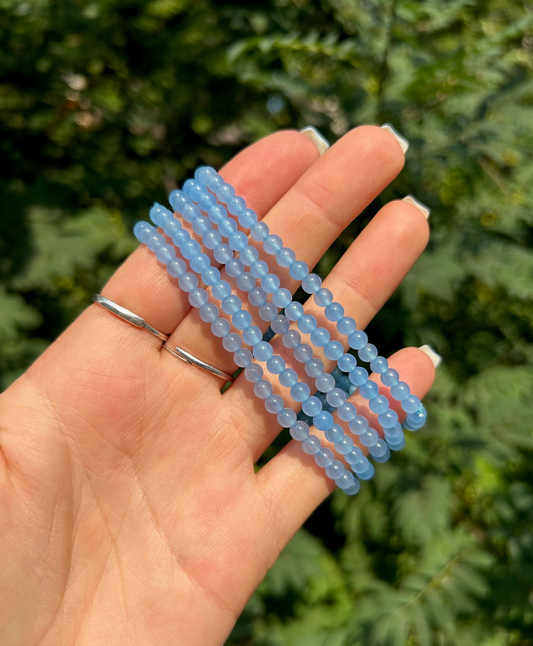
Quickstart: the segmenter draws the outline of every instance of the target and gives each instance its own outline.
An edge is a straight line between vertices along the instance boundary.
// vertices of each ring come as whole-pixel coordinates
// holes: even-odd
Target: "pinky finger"
[[[280,537],[280,543],[284,545],[292,536],[315,509],[336,487],[335,483],[326,476],[324,469],[317,466],[312,455],[304,454],[300,442],[292,440],[257,473],[259,487],[281,530],[285,535]],[[411,392],[421,398],[429,391],[435,377],[435,368],[431,359],[422,350],[415,348],[406,348],[394,354],[389,360],[389,366],[397,370],[410,386]],[[323,446],[333,447],[324,438],[322,433],[318,433]],[[372,375],[373,381],[379,379],[376,375]]]

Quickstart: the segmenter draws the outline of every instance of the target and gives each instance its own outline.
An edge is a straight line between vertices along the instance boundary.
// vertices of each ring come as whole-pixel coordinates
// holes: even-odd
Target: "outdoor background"
[[[391,122],[411,143],[403,173],[345,233],[317,266],[324,276],[372,215],[385,202],[411,193],[431,207],[431,243],[404,283],[369,328],[371,339],[385,356],[405,345],[431,344],[445,358],[427,402],[429,423],[383,466],[354,499],[337,491],[322,505],[293,540],[251,600],[227,644],[233,646],[426,646],[524,646],[533,644],[533,119],[533,7],[517,0],[260,0],[227,3],[204,0],[0,1],[0,389],[8,387],[86,306],[118,265],[137,245],[131,227],[203,162],[219,167],[246,145],[275,130],[314,125],[332,142],[359,124]]]

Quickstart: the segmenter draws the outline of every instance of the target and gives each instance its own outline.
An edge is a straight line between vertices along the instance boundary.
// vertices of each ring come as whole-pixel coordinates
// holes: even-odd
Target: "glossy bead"
[[[180,213],[187,222],[192,223],[195,218],[201,215],[201,211],[197,205],[191,202],[187,202],[189,203],[184,204]]]
[[[302,343],[294,349],[294,357],[297,361],[301,363],[305,363],[312,358],[313,355],[312,348],[307,344]]]
[[[370,380],[363,384],[359,388],[359,393],[364,397],[369,400],[370,400],[377,396],[379,391],[377,383]]]
[[[402,409],[407,413],[415,413],[419,409],[420,405],[420,399],[416,396],[411,394],[401,402]]]
[[[279,375],[279,381],[282,386],[286,387],[290,387],[297,383],[298,379],[298,375],[297,375],[296,371],[290,368],[285,368]]]
[[[384,446],[386,446],[386,450],[384,454],[376,455],[372,453],[371,454],[371,449],[373,450],[376,448],[374,447],[369,448],[369,451],[374,461],[379,463],[383,463],[389,460],[391,455],[390,451],[387,445]],[[381,439],[377,444],[382,441]]]
[[[390,389],[390,393],[393,398],[398,401],[402,401],[407,398],[410,394],[410,390],[409,386],[404,382],[400,381]]]
[[[364,347],[358,351],[358,355],[361,360],[366,362],[370,362],[376,358],[378,354],[376,346],[372,344],[367,343]]]
[[[219,201],[225,204],[232,198],[235,196],[235,190],[230,184],[224,183],[215,191],[216,196]]]
[[[184,257],[189,260],[201,252],[201,246],[195,239],[191,239],[182,244],[181,248],[181,252]]]
[[[175,245],[180,248],[183,243],[190,239],[190,235],[187,231],[182,229],[176,232],[172,235],[172,240]]]
[[[322,404],[320,400],[315,396],[310,396],[302,405],[302,409],[304,413],[310,417],[313,417],[319,413],[322,409]]]
[[[222,337],[230,333],[231,326],[228,320],[222,318],[218,318],[211,323],[211,329],[214,335],[218,337]]]
[[[198,308],[207,303],[208,301],[208,295],[205,289],[201,288],[194,288],[189,294],[189,299],[188,297],[189,302],[193,307]]]
[[[220,280],[212,286],[212,293],[214,297],[218,300],[222,300],[227,297],[231,294],[231,287],[229,283],[224,280]]]
[[[304,313],[304,309],[301,303],[293,301],[285,307],[285,314],[290,321],[298,321],[302,317]]]
[[[183,259],[174,257],[170,259],[167,263],[167,270],[170,275],[174,277],[178,277],[182,275],[182,274],[186,272],[186,265]]]
[[[146,245],[151,251],[155,251],[165,243],[163,236],[158,233],[153,233],[146,237],[144,241]]]
[[[301,342],[301,337],[298,331],[294,330],[289,330],[283,335],[282,339],[282,343],[285,347],[289,349],[293,349],[299,346]]]
[[[280,251],[283,245],[282,241],[280,237],[274,234],[270,234],[264,239],[263,243],[263,247],[265,252],[270,255],[276,255],[278,251]]]
[[[384,372],[381,376],[381,380],[384,385],[388,387],[391,387],[397,384],[399,380],[399,375],[397,371],[390,368]]]
[[[393,427],[384,429],[384,434],[387,441],[390,439],[394,440],[394,439],[399,437],[399,436],[403,435],[402,427],[398,421]]]
[[[307,400],[310,396],[310,390],[309,386],[305,383],[301,382],[298,382],[292,386],[291,385],[290,394],[293,400],[297,402],[303,402]]]
[[[334,480],[337,480],[347,472],[343,464],[339,460],[334,460],[332,464],[326,467],[326,475]]]
[[[373,476],[375,472],[373,465],[369,463],[368,467],[364,472],[358,473],[358,478],[361,480],[370,480]]]
[[[256,248],[251,246],[247,246],[246,248],[241,251],[239,255],[240,259],[245,266],[250,266],[257,261],[259,257],[259,253]]]
[[[332,322],[337,322],[343,318],[344,312],[344,308],[338,303],[332,301],[325,309],[325,315],[328,320]]]
[[[204,216],[199,216],[195,218],[192,224],[192,228],[195,233],[201,235],[211,229],[211,224],[208,218]]]
[[[155,228],[151,225],[145,221],[138,221],[134,226],[133,230],[134,234],[140,242],[144,242],[144,240],[152,234],[157,232]]]
[[[208,166],[199,166],[195,171],[194,176],[197,181],[205,185],[209,178],[216,175],[216,171],[212,167]]]
[[[206,248],[213,249],[220,244],[221,244],[222,240],[220,233],[216,230],[212,229],[205,232],[202,237],[202,240]]]
[[[351,465],[356,464],[363,458],[363,454],[360,448],[354,446],[351,451],[347,454],[345,456],[346,461]]]
[[[187,196],[180,190],[175,190],[170,193],[168,200],[175,212],[181,213],[181,209],[184,204],[188,202]]]
[[[162,244],[164,245],[160,245],[156,251],[156,256],[157,260],[161,262],[166,264],[171,258],[175,257],[176,252],[174,247],[166,244]]]
[[[315,303],[321,307],[325,307],[331,304],[333,300],[333,296],[330,290],[325,288],[321,288],[314,293],[314,299]]]
[[[344,421],[349,421],[353,420],[356,416],[357,412],[356,408],[352,402],[346,402],[337,407],[337,413],[340,419]]]
[[[198,279],[196,275],[189,272],[186,272],[180,276],[179,280],[179,284],[180,288],[184,291],[189,292],[196,288],[198,285]]]
[[[370,369],[375,373],[380,375],[386,372],[388,368],[388,361],[383,357],[379,356],[370,362]]]
[[[393,440],[387,439],[387,443],[388,447],[392,450],[397,451],[401,450],[405,445],[405,437],[403,433],[403,431],[397,440],[396,438]]]
[[[345,403],[346,399],[346,393],[342,390],[338,388],[334,388],[327,392],[326,399],[327,403],[331,406],[335,408],[340,406]]]
[[[331,374],[327,373],[322,373],[316,378],[315,383],[316,388],[321,392],[326,393],[333,389],[335,386],[335,379]]]
[[[333,423],[334,423],[332,415],[327,411],[323,410],[317,414],[313,418],[313,424],[318,430],[325,431],[332,427]]]
[[[369,447],[374,446],[379,439],[379,436],[376,430],[372,428],[368,428],[366,431],[359,436],[359,440],[364,446]]]
[[[329,331],[322,327],[318,327],[311,332],[311,342],[317,347],[324,347],[330,340],[330,335]]]
[[[342,488],[345,494],[352,496],[352,495],[356,495],[360,490],[360,483],[358,479],[354,477],[354,481],[350,486]],[[343,482],[342,478],[338,480],[341,484]]]
[[[254,277],[248,272],[244,272],[239,276],[237,277],[236,282],[237,287],[242,291],[248,292],[256,286],[256,281]]]
[[[270,321],[274,319],[277,315],[278,311],[277,307],[271,303],[268,302],[261,306],[259,310],[259,314],[260,318],[264,321]]]
[[[395,426],[398,421],[398,415],[393,409],[389,409],[384,412],[378,415],[378,421],[381,426],[385,429],[391,428]]]
[[[253,209],[245,208],[238,216],[239,224],[244,228],[248,229],[253,226],[257,222],[258,218],[257,214]]]
[[[253,225],[250,229],[250,234],[252,238],[256,241],[261,241],[265,239],[269,234],[269,228],[264,222],[260,221]]]
[[[261,341],[254,345],[253,350],[253,354],[256,359],[260,361],[267,361],[273,354],[273,349],[269,342]]]
[[[237,366],[244,368],[248,366],[252,363],[253,357],[251,351],[245,348],[241,348],[235,352],[233,357],[235,362]]]
[[[349,422],[349,427],[352,433],[359,435],[367,431],[369,427],[367,419],[364,416],[358,415]]]
[[[261,287],[268,293],[272,293],[277,290],[280,286],[280,281],[279,277],[275,274],[270,273],[266,275],[261,279]]]
[[[254,393],[257,397],[261,399],[265,399],[269,397],[272,393],[273,389],[272,385],[268,380],[261,379],[255,383],[254,388]]]
[[[199,312],[200,317],[204,322],[208,322],[210,323],[217,319],[219,314],[219,309],[215,304],[207,302],[200,307]]]
[[[273,332],[277,334],[284,334],[289,331],[290,324],[289,320],[283,315],[277,315],[271,322],[270,326]]]
[[[295,252],[291,249],[287,247],[282,247],[276,254],[276,258],[277,264],[281,267],[287,268],[295,261],[296,257]]]
[[[381,439],[379,439],[374,446],[369,448],[369,453],[374,457],[380,457],[384,455],[387,451],[387,445],[385,441]]]
[[[206,184],[210,191],[215,192],[219,189],[218,188],[224,184],[224,180],[218,173],[216,174],[208,177],[207,180]]]
[[[356,330],[356,323],[354,319],[350,317],[345,316],[340,319],[337,323],[337,329],[339,333],[348,336]]]
[[[242,331],[243,340],[247,345],[254,346],[261,341],[263,336],[262,332],[260,328],[253,325]]]
[[[235,251],[239,252],[248,246],[248,238],[244,233],[240,231],[236,231],[229,236],[228,242],[229,246]]]
[[[245,271],[244,266],[240,259],[233,257],[226,263],[225,268],[228,276],[235,278],[239,276]]]
[[[190,261],[190,265],[192,270],[200,274],[202,271],[210,266],[210,260],[208,256],[204,253],[200,253],[193,257]]]
[[[229,199],[227,203],[227,208],[229,212],[233,215],[238,216],[246,207],[246,202],[242,197],[236,196]]]
[[[308,275],[309,271],[308,265],[302,261],[295,261],[290,265],[289,269],[289,273],[292,279],[300,281],[305,279]]]
[[[354,447],[354,443],[351,437],[345,435],[335,443],[335,448],[340,454],[345,455],[351,452]]]
[[[302,288],[305,292],[309,294],[313,294],[321,288],[322,282],[321,278],[316,274],[311,273],[310,275],[308,272],[302,280]],[[292,264],[291,269],[293,268],[296,263]],[[294,277],[291,272],[291,276]]]
[[[352,384],[356,386],[360,386],[366,383],[368,379],[368,371],[364,368],[359,366],[352,370],[349,374],[349,379]]]
[[[351,467],[354,472],[358,475],[367,471],[370,466],[370,463],[367,457],[363,455],[358,461],[351,463]]]
[[[302,447],[305,453],[314,455],[320,451],[321,447],[320,440],[316,436],[310,435],[302,441]]]
[[[239,330],[243,330],[251,326],[252,322],[252,316],[249,311],[243,310],[235,312],[232,316],[232,322],[235,328]]]
[[[224,220],[227,216],[227,211],[224,206],[218,204],[214,204],[216,205],[211,206],[207,212],[210,220],[213,224],[217,225]]]
[[[290,427],[289,431],[292,438],[298,441],[302,441],[309,436],[309,425],[299,419],[297,422]]]
[[[228,314],[232,314],[239,311],[242,307],[242,302],[240,298],[235,295],[231,294],[224,298],[221,302],[221,307],[224,312]]]
[[[292,295],[290,291],[285,288],[281,287],[277,289],[272,293],[272,301],[277,308],[282,309],[286,307],[290,303],[292,299]]]
[[[265,407],[268,412],[275,414],[279,413],[283,409],[284,405],[283,399],[280,395],[273,394],[266,398],[265,403]]]
[[[256,279],[260,279],[268,273],[268,267],[267,263],[261,260],[257,260],[250,265],[250,272]]]
[[[277,414],[277,420],[279,425],[285,428],[289,428],[295,424],[297,420],[296,414],[293,410],[288,408],[285,408]]]
[[[372,412],[376,414],[380,414],[386,412],[389,407],[389,403],[386,397],[379,395],[370,400],[369,407]]]
[[[339,424],[334,423],[331,428],[325,431],[325,438],[327,441],[335,443],[341,440],[342,437],[344,437],[344,432],[342,428]]]
[[[248,293],[248,299],[250,304],[258,307],[262,305],[267,302],[268,297],[266,292],[262,288],[258,287],[253,287]]]
[[[317,325],[317,321],[315,317],[311,315],[304,315],[297,321],[298,328],[301,332],[305,334],[309,334],[316,329]]]
[[[286,366],[286,362],[281,356],[277,355],[273,355],[273,356],[269,358],[266,365],[267,369],[270,373],[275,375],[279,374],[284,370]]]
[[[311,377],[316,378],[324,372],[324,364],[319,358],[313,358],[306,362],[304,368],[307,375]]]
[[[215,248],[213,252],[215,260],[220,263],[224,264],[230,260],[233,256],[233,252],[230,246],[226,244],[222,243]]]
[[[203,270],[201,274],[201,278],[204,283],[209,286],[213,286],[220,281],[220,271],[216,267],[210,266]]]
[[[337,341],[329,341],[324,347],[324,354],[326,358],[330,360],[335,361],[342,357],[344,353],[344,349],[341,343]]]
[[[368,338],[365,332],[361,330],[356,330],[348,336],[348,342],[351,348],[357,350],[364,348],[367,343]]]
[[[341,356],[338,360],[337,365],[342,372],[348,373],[354,369],[357,365],[355,357],[353,355],[346,353]]]
[[[242,341],[241,336],[235,333],[231,333],[223,337],[222,343],[224,348],[225,349],[230,352],[234,352],[240,349],[242,345]]]
[[[316,464],[321,467],[327,467],[333,463],[334,459],[334,455],[332,451],[328,448],[321,448],[318,452],[314,454]]]

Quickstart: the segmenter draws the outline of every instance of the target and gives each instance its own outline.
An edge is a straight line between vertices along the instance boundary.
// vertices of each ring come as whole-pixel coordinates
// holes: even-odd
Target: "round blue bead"
[[[372,412],[376,414],[380,414],[385,412],[389,409],[389,405],[388,401],[386,397],[382,395],[378,395],[372,399],[369,404],[369,407]]]
[[[343,490],[345,494],[352,496],[357,494],[360,490],[360,483],[358,479],[354,477],[352,482],[345,476],[351,475],[348,471],[335,482]]]
[[[368,381],[359,387],[359,391],[361,395],[367,399],[372,399],[377,396],[379,391],[378,386],[374,381]]]
[[[340,454],[345,455],[349,454],[354,448],[354,443],[350,436],[345,435],[335,443],[335,448]]]
[[[370,480],[373,476],[375,472],[373,465],[370,462],[366,471],[362,473],[358,473],[358,475],[359,479],[364,480]]]
[[[352,433],[357,434],[355,435],[360,435],[365,432],[369,428],[367,419],[364,416],[358,415],[349,422],[349,427]]]
[[[236,196],[229,199],[227,204],[227,208],[229,212],[233,215],[238,216],[246,207],[246,202],[242,197]]]
[[[145,237],[145,243],[148,248],[152,251],[157,251],[158,248],[165,244],[165,239],[161,234],[157,233],[153,233]]]
[[[384,429],[388,429],[394,427],[398,421],[398,415],[394,410],[390,409],[378,415],[378,422]]]
[[[228,320],[221,318],[219,318],[211,323],[211,329],[214,335],[218,337],[223,337],[230,333],[231,326]]]
[[[342,428],[339,424],[334,424],[329,429],[325,431],[325,439],[330,442],[336,443],[344,437],[344,432]]]
[[[224,349],[230,352],[234,352],[240,349],[242,345],[242,339],[238,334],[234,333],[230,333],[224,337],[222,342]]]
[[[327,403],[332,407],[336,408],[340,406],[345,403],[346,399],[346,393],[342,390],[338,388],[334,388],[327,392],[326,399]]]
[[[195,169],[194,176],[197,181],[205,185],[209,178],[216,175],[216,171],[212,167],[208,166],[200,166]]]
[[[301,341],[301,337],[297,330],[290,330],[284,334],[282,338],[282,342],[285,347],[289,349],[294,349],[300,345]]]
[[[273,391],[273,387],[271,383],[267,380],[261,379],[255,383],[254,388],[254,393],[258,398],[262,399],[266,399],[271,395]]]
[[[285,368],[279,375],[279,380],[281,385],[285,387],[290,387],[297,383],[298,379],[298,375],[297,375],[296,371],[290,368]]]
[[[305,414],[311,417],[313,417],[319,413],[322,409],[322,405],[321,400],[314,396],[310,396],[302,405],[302,409]]]
[[[233,252],[230,246],[224,243],[222,243],[215,247],[213,252],[215,260],[220,263],[224,264],[230,260],[233,256]]]
[[[379,439],[379,436],[376,430],[372,428],[368,428],[368,429],[358,437],[362,445],[368,447],[374,446]]]
[[[234,361],[237,366],[244,368],[248,366],[252,363],[253,357],[251,351],[245,348],[241,348],[234,353]]]
[[[250,304],[256,306],[260,306],[267,302],[267,294],[262,288],[258,287],[253,287],[248,293],[248,299]]]
[[[370,369],[375,373],[380,375],[386,372],[388,368],[388,361],[383,357],[379,356],[372,360],[370,364]]]
[[[298,382],[292,386],[290,390],[290,394],[293,400],[297,402],[303,402],[307,400],[310,396],[310,390],[309,386],[305,383],[301,382]]]
[[[260,341],[254,345],[253,350],[253,354],[256,359],[260,361],[267,361],[273,354],[273,349],[270,343],[264,341]]]
[[[335,379],[331,374],[327,373],[323,373],[316,378],[315,383],[316,388],[321,392],[326,393],[333,389],[335,386]]]
[[[232,198],[235,196],[235,190],[229,183],[224,183],[217,189],[215,193],[218,200],[224,204],[228,202]]]
[[[231,294],[231,287],[229,283],[225,280],[220,280],[212,286],[212,293],[214,297],[218,300],[222,300]]]
[[[313,294],[317,292],[321,288],[322,282],[321,278],[317,275],[312,273],[312,274],[307,273],[305,277],[302,280],[302,288],[305,292],[309,294]],[[292,269],[296,262],[290,267]]]
[[[219,204],[215,204],[208,209],[207,213],[210,220],[213,224],[217,225],[224,220],[227,216],[227,211],[225,207]]]
[[[315,461],[318,466],[323,467],[328,467],[333,463],[334,459],[334,455],[332,451],[328,448],[321,448],[315,455]]]
[[[278,313],[278,309],[274,304],[270,303],[266,303],[260,307],[259,311],[259,315],[262,320],[270,322],[272,320],[276,317]]]
[[[350,354],[346,353],[341,356],[338,360],[337,365],[340,370],[346,373],[348,373],[355,369],[357,364],[354,356]]]
[[[316,378],[324,372],[324,364],[319,358],[313,358],[306,362],[304,367],[307,375],[311,377]]]
[[[402,409],[407,413],[415,413],[419,408],[421,403],[419,398],[416,396],[411,394],[401,402]]]
[[[289,268],[289,273],[291,277],[295,280],[302,281],[306,280],[309,274],[309,270],[308,266],[305,262],[301,261],[294,261]],[[302,284],[303,287],[303,281]]]
[[[285,307],[285,314],[289,320],[293,321],[297,321],[303,316],[304,310],[303,306],[298,301],[293,301]]]
[[[312,348],[307,344],[302,343],[294,349],[294,356],[297,361],[301,363],[305,363],[312,358],[313,354]]]
[[[244,233],[240,231],[236,231],[229,236],[228,242],[231,248],[236,251],[240,251],[247,247],[248,243],[248,238]]]
[[[341,343],[337,341],[329,341],[324,347],[324,354],[327,359],[335,361],[342,357],[344,353],[344,349]]]
[[[219,309],[215,304],[207,302],[199,308],[199,313],[200,317],[204,322],[208,322],[210,323],[217,319],[219,315]]]
[[[280,308],[280,309],[284,308],[291,302],[292,298],[291,292],[285,288],[281,287],[277,289],[272,293],[272,301],[276,307]]]
[[[375,445],[369,448],[369,452],[373,457],[378,458],[384,456],[388,452],[388,448],[386,443],[383,439],[379,439]]]
[[[331,428],[334,422],[333,417],[328,411],[323,410],[313,417],[313,424],[318,430],[325,431]]]
[[[175,190],[170,193],[168,200],[175,212],[181,213],[181,210],[184,204],[188,202],[187,196],[180,190]]]
[[[280,237],[274,234],[270,234],[265,238],[263,243],[265,252],[270,255],[275,255],[283,247],[283,243]]]
[[[236,282],[237,287],[241,290],[245,292],[249,292],[253,288],[256,286],[256,279],[248,272],[244,272],[239,276],[237,277]]]
[[[264,222],[260,221],[254,224],[250,229],[250,234],[253,239],[257,241],[261,241],[265,239],[269,234],[269,228]]]
[[[242,302],[240,298],[235,295],[231,294],[224,298],[221,302],[221,307],[224,312],[228,314],[232,314],[240,310],[242,306]]]
[[[195,204],[190,202],[184,204],[182,208],[181,213],[183,217],[187,222],[192,223],[195,218],[201,215],[201,211],[199,207]]]
[[[220,272],[217,267],[209,266],[202,271],[201,276],[202,281],[208,286],[212,286],[216,284],[220,281]]]
[[[400,381],[390,389],[390,393],[393,398],[398,401],[402,401],[407,398],[410,394],[410,390],[409,386],[404,382]]]
[[[250,272],[256,279],[260,279],[268,273],[268,266],[266,262],[261,260],[257,260],[250,265]]]
[[[167,270],[170,275],[174,277],[178,277],[182,275],[182,274],[186,272],[186,265],[183,259],[174,257],[170,259],[167,263]]]
[[[246,367],[244,371],[244,375],[247,381],[254,383],[263,378],[263,368],[257,364],[253,363]]]
[[[172,240],[175,245],[180,249],[183,244],[183,243],[190,239],[190,235],[188,231],[182,229],[176,232],[172,235]]]
[[[196,275],[189,272],[186,272],[180,276],[179,280],[179,284],[180,288],[184,291],[189,292],[196,288],[198,285],[198,279]]]
[[[266,366],[268,371],[272,374],[276,375],[281,373],[285,369],[286,365],[285,360],[281,356],[277,355],[273,355],[267,362]]]
[[[361,360],[368,362],[372,362],[378,355],[377,349],[375,345],[368,343],[365,347],[358,351],[358,355]]]
[[[236,221],[231,218],[227,217],[221,220],[218,225],[218,229],[222,236],[228,238],[237,230],[237,225]]]
[[[356,464],[363,458],[363,454],[360,448],[354,446],[350,453],[346,454],[345,457],[346,461],[351,465]]]
[[[292,438],[298,441],[302,441],[306,439],[309,435],[309,425],[299,419],[297,422],[290,427],[289,431]]]
[[[258,218],[257,214],[254,210],[247,208],[242,211],[238,216],[239,223],[243,228],[250,229],[253,225],[257,223]]]
[[[321,288],[314,293],[314,300],[316,304],[323,308],[331,304],[333,300],[333,296],[330,290],[325,288]]]
[[[317,328],[317,321],[315,317],[311,315],[304,315],[299,318],[297,323],[298,327],[301,332],[305,334],[309,334]]]
[[[397,371],[389,368],[388,370],[381,375],[381,380],[384,385],[388,387],[391,387],[397,384],[399,380],[399,375]]]
[[[314,455],[320,451],[321,447],[320,440],[316,436],[310,435],[302,441],[302,447],[305,453]]]
[[[182,244],[181,249],[181,253],[186,259],[190,259],[201,252],[201,245],[195,240],[191,239]]]
[[[189,294],[189,302],[193,307],[198,308],[207,303],[208,301],[208,295],[205,289],[201,288],[194,288]]]
[[[297,419],[296,413],[291,409],[285,408],[277,414],[277,420],[279,425],[285,428],[290,428],[296,423]]]
[[[191,258],[190,263],[191,267],[195,272],[200,273],[205,269],[210,266],[210,260],[208,256],[204,253],[200,253]]]
[[[162,244],[156,251],[156,256],[157,260],[161,262],[166,264],[170,259],[175,257],[176,252],[174,247],[166,244]]]
[[[395,438],[399,438],[403,434],[402,427],[398,421],[393,427],[384,429],[384,434],[387,441],[390,439],[394,441]]]
[[[329,331],[322,327],[318,327],[311,332],[311,341],[315,346],[320,347],[324,347],[330,340],[330,335]]]
[[[223,178],[217,173],[213,174],[215,175],[210,175],[207,179],[206,184],[210,191],[215,192],[218,188],[224,184]]]
[[[275,274],[270,273],[266,275],[261,279],[261,287],[268,293],[273,293],[278,289],[280,285],[280,281],[279,277]]]
[[[192,222],[192,228],[195,233],[201,235],[211,229],[211,224],[208,218],[204,216],[199,216]]]
[[[368,338],[365,332],[361,330],[357,330],[353,332],[348,336],[348,342],[351,348],[357,350],[364,348],[367,343]]]
[[[367,457],[363,455],[359,461],[350,463],[353,471],[359,475],[366,472],[370,466],[370,463]]]
[[[279,266],[286,268],[290,266],[294,262],[296,257],[295,252],[291,249],[287,247],[283,247],[283,248],[279,250],[276,254],[276,260]]]
[[[253,325],[242,331],[243,340],[247,345],[254,346],[262,340],[263,334],[260,328]]]
[[[352,402],[346,402],[338,407],[337,412],[340,419],[344,421],[350,421],[354,419],[357,414],[356,408]]]
[[[228,276],[235,278],[241,275],[244,271],[244,266],[240,259],[233,257],[226,263],[225,268]]]
[[[283,398],[279,395],[273,394],[268,397],[265,401],[265,407],[268,412],[276,414],[282,410],[284,406]]]
[[[364,367],[358,366],[350,371],[348,376],[351,383],[356,386],[360,386],[366,383],[368,379],[368,372]]]
[[[277,334],[285,334],[289,330],[290,324],[289,320],[283,315],[277,315],[271,322],[270,326],[273,332]]]
[[[242,262],[245,266],[250,266],[257,261],[259,257],[259,253],[256,247],[248,246],[242,250],[239,255]]]
[[[235,312],[232,316],[232,322],[235,328],[240,329],[238,330],[243,330],[251,326],[252,322],[252,316],[249,311],[243,310]]]
[[[326,475],[335,481],[341,478],[346,472],[344,465],[340,461],[336,460],[326,468]]]
[[[337,323],[337,329],[339,333],[348,336],[356,330],[356,323],[354,319],[350,317],[342,317]]]
[[[333,302],[327,306],[324,313],[327,319],[332,322],[337,322],[343,317],[344,313],[344,308],[339,303]]]
[[[401,450],[405,445],[405,437],[402,432],[402,434],[397,440],[395,437],[394,441],[387,439],[387,444],[390,450],[398,451]]]

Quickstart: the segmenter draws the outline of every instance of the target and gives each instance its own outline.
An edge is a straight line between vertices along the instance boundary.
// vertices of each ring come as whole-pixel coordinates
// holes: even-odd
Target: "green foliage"
[[[430,246],[372,325],[369,334],[386,353],[405,345],[431,343],[445,358],[428,401],[429,426],[409,438],[405,450],[377,470],[375,482],[366,483],[354,501],[337,491],[298,533],[254,595],[227,643],[232,646],[324,646],[527,645],[533,643],[533,478],[531,469],[533,401],[533,155],[533,10],[521,0],[323,0],[284,0],[224,3],[182,0],[62,2],[0,0],[0,148],[4,165],[0,227],[0,386],[5,389],[88,304],[121,260],[137,245],[130,230],[154,199],[160,200],[201,162],[218,166],[248,143],[276,129],[314,124],[332,141],[358,123],[390,121],[412,142],[402,174],[346,232],[318,265],[325,274],[372,214],[385,202],[411,192],[432,208]]]

